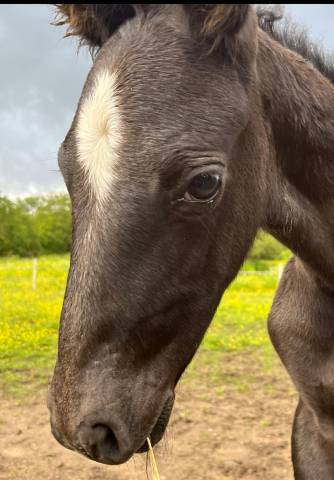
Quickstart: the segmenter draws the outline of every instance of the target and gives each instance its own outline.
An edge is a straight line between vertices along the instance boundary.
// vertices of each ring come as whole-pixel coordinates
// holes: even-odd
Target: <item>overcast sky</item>
[[[76,54],[76,39],[62,39],[64,28],[51,26],[50,22],[53,18],[52,7],[45,5],[14,5],[0,5],[0,63],[1,67],[0,82],[0,194],[18,196],[64,190],[64,184],[58,169],[56,156],[58,148],[70,125],[86,77],[91,65],[91,60],[87,51],[83,48]],[[334,33],[333,29],[334,5],[318,4],[309,5],[289,4],[285,8],[290,15],[308,27],[314,39],[322,41],[327,50],[334,50]]]

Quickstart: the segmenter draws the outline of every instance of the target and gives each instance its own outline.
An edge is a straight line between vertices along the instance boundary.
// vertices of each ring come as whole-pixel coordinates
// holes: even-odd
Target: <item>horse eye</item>
[[[207,201],[213,199],[217,193],[220,188],[221,184],[221,177],[218,173],[212,172],[204,172],[197,175],[192,179],[184,196],[185,200],[190,202],[195,201]]]

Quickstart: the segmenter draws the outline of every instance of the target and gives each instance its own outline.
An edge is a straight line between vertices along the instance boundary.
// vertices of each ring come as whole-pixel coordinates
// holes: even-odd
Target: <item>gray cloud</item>
[[[91,64],[90,56],[82,49],[77,57],[76,52],[76,43],[74,39],[62,39],[65,29],[61,27],[50,27],[50,22],[53,18],[53,8],[46,5],[0,5],[0,41],[2,46],[0,56],[1,67],[0,88],[0,193],[19,195],[65,189],[60,173],[53,171],[58,169],[56,154],[59,146],[70,125],[83,85]]]
[[[62,39],[65,28],[49,26],[54,14],[51,6],[43,5],[8,5],[0,5],[0,62],[1,66],[0,87],[0,193],[15,195],[22,195],[65,189],[60,173],[53,171],[58,169],[56,157],[57,150],[69,127],[86,77],[91,65],[91,58],[84,48],[76,55],[76,39]],[[309,26],[314,38],[323,40],[325,46],[334,50],[334,36],[331,25],[334,12],[334,5],[301,5],[287,4],[285,10],[298,20]]]

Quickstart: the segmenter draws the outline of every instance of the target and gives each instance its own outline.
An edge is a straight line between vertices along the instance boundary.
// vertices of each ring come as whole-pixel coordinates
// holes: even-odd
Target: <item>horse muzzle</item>
[[[62,433],[53,420],[55,416],[50,407],[51,417],[51,430],[56,440],[64,447],[78,452],[90,459],[103,464],[114,465],[125,463],[136,453],[145,453],[148,449],[147,437],[150,437],[152,446],[157,444],[163,437],[171,414],[175,398],[174,393],[169,393],[159,404],[155,399],[152,412],[139,409],[131,409],[123,413],[121,409],[112,404],[85,415],[77,424],[70,439],[66,433]]]

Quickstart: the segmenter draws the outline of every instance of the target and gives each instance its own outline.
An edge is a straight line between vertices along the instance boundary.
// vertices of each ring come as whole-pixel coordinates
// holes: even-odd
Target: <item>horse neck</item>
[[[268,207],[262,227],[287,246],[308,266],[310,271],[323,281],[329,287],[334,289],[334,97],[334,87],[325,77],[308,62],[297,54],[287,49],[260,30],[259,34],[258,67],[258,83],[263,106],[263,114],[267,126],[270,149],[272,153],[268,167]]]

